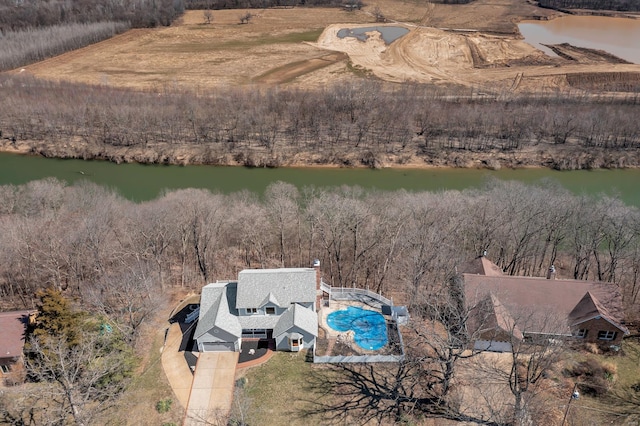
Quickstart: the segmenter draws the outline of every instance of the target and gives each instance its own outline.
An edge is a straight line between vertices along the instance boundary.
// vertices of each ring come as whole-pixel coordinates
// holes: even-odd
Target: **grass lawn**
[[[143,366],[134,375],[134,379],[115,407],[106,414],[102,424],[109,425],[159,425],[182,424],[184,413],[175,397],[163,371],[160,356],[160,350],[164,336],[164,329],[157,333],[149,350],[150,355]],[[156,405],[160,402],[160,411],[167,411],[162,413],[157,410]]]
[[[316,407],[315,402],[322,402],[326,396],[320,391],[309,386],[311,376],[326,371],[328,375],[330,371],[323,367],[306,361],[306,351],[298,354],[278,352],[266,363],[246,371],[244,376],[247,380],[242,398],[245,398],[248,424],[278,424],[299,425],[322,424],[320,415],[308,415],[308,411]]]
[[[640,341],[636,339],[626,339],[622,346],[622,353],[618,355],[609,355],[581,354],[574,359],[579,362],[589,359],[594,359],[616,372],[608,380],[608,392],[598,397],[587,395],[583,393],[579,399],[572,401],[570,414],[567,418],[574,424],[602,424],[637,425],[640,418],[640,393],[633,390],[631,386],[640,384]],[[616,395],[623,395],[630,396],[635,402],[636,406],[624,404]],[[630,409],[635,412],[635,416],[627,416]],[[579,388],[583,378],[577,378]]]

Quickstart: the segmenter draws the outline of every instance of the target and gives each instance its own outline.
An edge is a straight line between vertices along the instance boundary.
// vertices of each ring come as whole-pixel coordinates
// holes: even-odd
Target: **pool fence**
[[[316,344],[313,348],[313,363],[377,363],[402,362],[405,358],[404,346],[401,334],[397,326],[399,324],[406,324],[407,317],[399,318],[397,310],[393,309],[393,300],[366,289],[343,287],[333,287],[321,281],[321,290],[328,294],[327,306],[330,305],[331,300],[342,301],[358,301],[379,309],[386,307],[391,308],[391,321],[387,320],[393,324],[397,338],[396,344],[400,351],[399,355],[377,355],[373,354],[359,355],[321,356],[316,354]]]

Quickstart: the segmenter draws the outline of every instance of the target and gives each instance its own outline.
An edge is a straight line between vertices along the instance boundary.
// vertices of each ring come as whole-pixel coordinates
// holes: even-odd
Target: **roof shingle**
[[[31,312],[25,310],[23,311],[0,312],[0,358],[12,358],[22,356],[25,342],[25,333],[28,323],[28,319]]]
[[[283,268],[281,269],[250,269],[241,271],[238,276],[238,291],[236,305],[236,309],[249,308],[259,308],[267,302],[276,303],[278,307],[287,308],[293,303],[310,303],[315,301],[316,293],[316,270],[312,268]]]

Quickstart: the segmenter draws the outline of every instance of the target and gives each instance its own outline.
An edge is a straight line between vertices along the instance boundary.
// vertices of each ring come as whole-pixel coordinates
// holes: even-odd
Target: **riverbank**
[[[640,168],[630,169],[559,171],[546,168],[530,168],[493,170],[470,168],[396,168],[374,169],[319,166],[309,167],[254,168],[213,166],[185,166],[129,164],[117,164],[104,161],[64,160],[31,155],[17,155],[0,153],[0,185],[20,185],[47,178],[54,178],[72,185],[86,180],[115,191],[130,200],[137,202],[155,199],[168,191],[183,189],[198,194],[198,189],[227,194],[246,191],[260,197],[272,183],[285,182],[296,186],[302,193],[306,193],[305,188],[313,188],[317,191],[326,188],[348,187],[379,191],[439,192],[453,190],[480,189],[493,179],[523,182],[527,184],[559,185],[577,195],[584,194],[595,196],[605,194],[617,197],[629,205],[640,206],[640,194],[637,190],[637,184],[640,180]]]
[[[79,141],[62,143],[50,143],[39,141],[12,141],[5,139],[0,141],[0,152],[15,154],[34,155],[50,158],[106,161],[118,164],[127,163],[177,165],[203,165],[272,168],[301,168],[310,167],[333,168],[368,168],[372,169],[393,168],[425,169],[434,168],[460,168],[498,170],[505,168],[511,169],[528,168],[546,168],[556,170],[582,170],[640,168],[640,149],[623,149],[615,150],[593,147],[588,149],[571,143],[558,145],[541,143],[529,145],[522,149],[502,150],[497,149],[481,151],[447,147],[410,149],[389,153],[355,149],[351,151],[335,149],[330,152],[293,152],[289,149],[274,153],[256,146],[247,152],[221,152],[216,144],[199,145],[187,144],[156,144],[144,147],[115,147]]]

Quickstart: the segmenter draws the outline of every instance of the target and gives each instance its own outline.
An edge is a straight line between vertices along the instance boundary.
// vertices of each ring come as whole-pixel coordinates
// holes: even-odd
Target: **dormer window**
[[[275,307],[266,307],[265,309],[265,313],[268,315],[274,315],[275,313]]]
[[[248,314],[256,314],[257,312],[257,308],[246,308],[247,315]]]

